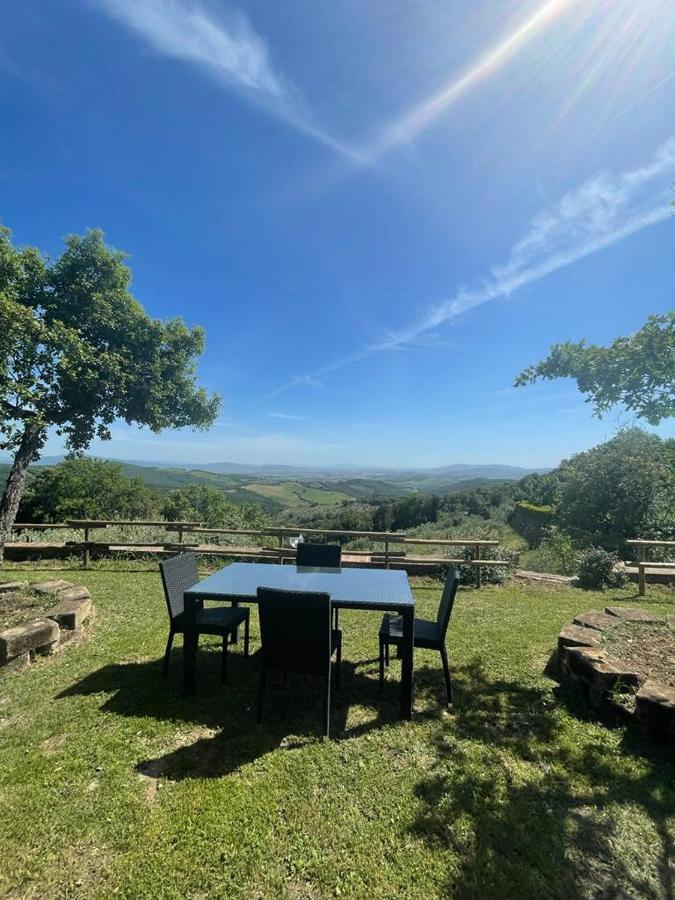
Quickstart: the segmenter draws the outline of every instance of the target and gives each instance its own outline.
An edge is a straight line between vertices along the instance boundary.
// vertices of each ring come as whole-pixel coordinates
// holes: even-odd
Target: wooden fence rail
[[[649,560],[647,558],[649,548],[675,548],[675,541],[634,539],[625,541],[627,545],[638,548],[638,592],[639,596],[644,596],[646,592],[646,574],[655,574],[653,571],[649,573],[648,570],[661,570],[667,574],[671,572],[675,577],[675,562],[665,562]]]
[[[41,546],[46,553],[64,549],[82,555],[84,566],[88,565],[91,554],[102,555],[127,552],[160,555],[168,555],[188,548],[198,554],[269,561],[281,563],[295,558],[295,549],[289,545],[285,546],[287,539],[300,536],[320,536],[326,538],[367,539],[384,547],[383,551],[347,550],[346,557],[355,557],[353,564],[374,566],[421,569],[449,564],[463,564],[475,567],[477,588],[482,585],[482,571],[484,567],[509,565],[507,560],[483,559],[482,548],[498,547],[499,541],[474,538],[460,539],[433,539],[409,537],[403,533],[292,527],[273,527],[260,529],[240,528],[210,528],[194,521],[152,521],[100,519],[72,519],[62,523],[15,523],[13,530],[18,537],[22,532],[71,529],[83,531],[83,541],[66,541],[59,544],[34,541],[27,544],[12,541],[6,545],[6,550],[24,554],[39,554]],[[167,542],[159,543],[92,540],[91,532],[116,526],[122,528],[131,526],[152,527],[177,533],[177,543]],[[190,539],[199,535],[221,535],[276,539],[277,547],[238,547],[199,543]],[[434,547],[472,547],[472,559],[432,556],[406,556],[406,545]]]

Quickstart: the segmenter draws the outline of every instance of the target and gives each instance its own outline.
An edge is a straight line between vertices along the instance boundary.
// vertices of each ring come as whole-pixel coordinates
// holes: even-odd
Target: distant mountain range
[[[242,475],[255,477],[298,478],[351,478],[359,476],[371,478],[401,479],[424,476],[449,482],[481,479],[516,480],[534,472],[543,473],[551,470],[547,468],[531,468],[498,464],[454,464],[438,467],[364,467],[352,464],[340,464],[324,466],[297,466],[273,464],[263,465],[254,465],[231,462],[197,463],[170,463],[157,461],[110,459],[126,465],[169,470],[200,471],[226,475]],[[63,460],[64,456],[45,456],[36,465],[55,465]]]

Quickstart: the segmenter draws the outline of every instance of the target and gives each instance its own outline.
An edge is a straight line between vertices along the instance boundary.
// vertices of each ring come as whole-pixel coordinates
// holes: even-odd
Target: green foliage
[[[580,556],[578,574],[580,586],[589,589],[599,589],[619,587],[626,582],[625,572],[619,567],[620,561],[617,554],[597,547],[592,547],[585,550]]]
[[[169,492],[161,506],[161,512],[166,521],[195,521],[207,527],[229,527],[264,528],[270,524],[269,518],[257,504],[235,504],[228,501],[222,491],[207,485],[192,485]]]
[[[44,522],[62,522],[68,519],[82,518],[99,519],[117,518],[122,519],[146,519],[157,514],[157,496],[138,478],[124,476],[122,465],[100,459],[72,456],[56,466],[38,469],[34,478],[25,492],[20,508],[20,518],[25,521]]]
[[[559,489],[559,481],[556,470],[545,474],[533,473],[520,480],[513,487],[513,496],[534,506],[553,506],[557,500]]]
[[[612,440],[576,455],[562,464],[559,470],[561,486],[555,521],[581,545],[598,545],[607,549],[622,550],[627,539],[645,537],[675,536],[675,442],[635,429],[620,431]]]
[[[503,548],[486,546],[481,548],[481,559],[498,559],[506,561],[507,565],[503,566],[481,566],[481,584],[502,584],[514,575],[519,563],[519,554],[514,551],[508,551]],[[461,584],[465,586],[475,586],[477,582],[477,568],[469,564],[459,564]],[[474,547],[457,548],[457,558],[468,560],[472,559],[474,555]]]
[[[518,501],[509,517],[509,523],[513,529],[526,539],[530,548],[537,547],[544,537],[552,520],[553,512],[551,506],[538,506],[526,501]]]
[[[100,230],[67,238],[65,252],[53,262],[45,260],[35,248],[16,249],[11,243],[9,230],[2,228],[0,232],[0,425],[3,449],[16,449],[27,421],[46,429],[52,425],[75,451],[86,447],[94,437],[109,439],[109,426],[117,417],[146,426],[155,432],[167,427],[209,427],[218,412],[219,400],[195,384],[195,360],[203,351],[204,335],[200,328],[188,329],[179,318],[164,322],[150,318],[129,291],[131,274],[121,253],[106,246]]]
[[[568,534],[555,526],[551,526],[546,531],[543,539],[535,551],[528,554],[525,567],[532,570],[570,576],[577,574],[579,556],[579,552]]]
[[[662,314],[649,316],[644,326],[634,334],[616,339],[609,347],[587,345],[584,341],[555,344],[546,359],[522,372],[514,382],[518,387],[540,379],[573,378],[594,407],[595,414],[599,417],[616,404],[621,404],[652,424],[658,424],[662,419],[675,416],[675,311]]]

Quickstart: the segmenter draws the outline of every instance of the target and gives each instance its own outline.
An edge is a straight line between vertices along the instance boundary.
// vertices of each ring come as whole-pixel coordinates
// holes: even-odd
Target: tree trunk
[[[4,548],[15,520],[24,485],[29,464],[37,458],[46,436],[44,428],[35,423],[28,422],[15,455],[14,459],[0,503],[0,565],[4,560]]]

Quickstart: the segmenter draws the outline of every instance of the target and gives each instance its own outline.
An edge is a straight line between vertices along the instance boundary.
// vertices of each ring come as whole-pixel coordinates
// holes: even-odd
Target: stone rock
[[[575,624],[600,631],[612,628],[619,624],[618,618],[614,616],[598,610],[592,610],[575,616],[573,621]]]
[[[630,622],[661,623],[665,620],[656,614],[643,609],[627,608],[613,606],[605,608],[605,613],[615,617],[624,622]]]
[[[558,647],[561,652],[566,648],[576,646],[599,647],[600,643],[593,633],[593,629],[570,623],[563,628],[560,633],[558,639]]]
[[[573,676],[585,683],[589,689],[591,702],[595,705],[599,705],[614,688],[620,684],[627,685],[636,685],[640,682],[637,673],[623,670],[616,665],[614,661],[609,659],[605,651],[590,647],[568,647],[564,654],[564,662],[566,670]]]
[[[669,625],[671,629],[675,629],[675,615],[671,615],[666,618],[666,621],[668,625]]]
[[[90,600],[91,596],[89,591],[83,587],[75,587],[60,591],[59,596],[59,602],[82,600],[80,599]]]
[[[4,673],[15,671],[21,671],[31,665],[31,659],[30,652],[25,652],[13,658],[3,665],[0,671]]]
[[[26,588],[28,583],[25,581],[18,581],[14,582],[8,582],[0,583],[0,593],[4,593],[15,592],[22,590]]]
[[[57,579],[53,580],[49,580],[31,585],[33,590],[41,594],[53,593],[62,591],[75,587],[72,582],[61,579]]]
[[[675,688],[653,681],[647,681],[637,693],[636,697],[638,721],[644,726],[668,733],[671,737],[675,739]]]
[[[90,598],[80,598],[78,599],[61,599],[55,607],[46,612],[46,616],[56,621],[60,627],[71,631],[80,628],[83,623],[90,615],[92,604]]]
[[[19,655],[55,644],[59,638],[59,627],[53,619],[47,618],[39,618],[25,624],[4,630],[0,634],[0,664],[4,664]]]

